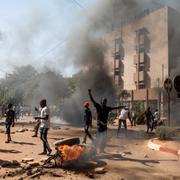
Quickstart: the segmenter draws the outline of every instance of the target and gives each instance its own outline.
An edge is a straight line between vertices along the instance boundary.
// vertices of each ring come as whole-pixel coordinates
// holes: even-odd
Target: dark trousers
[[[151,119],[147,119],[147,131],[148,133],[150,128],[151,129],[151,133],[152,132],[154,128],[153,121]]]
[[[123,123],[125,129],[127,132],[127,125],[126,120],[120,119],[119,120],[118,130],[117,135],[120,131],[121,127],[121,123]]]
[[[48,152],[46,151],[50,152],[51,150],[51,149],[48,143],[47,138],[48,128],[41,128],[40,131],[40,139],[42,140],[43,144],[43,152]]]
[[[132,117],[134,118],[131,118],[131,126],[136,126],[136,118]]]
[[[11,123],[7,123],[6,126],[6,131],[7,137],[7,141],[11,141],[11,134],[10,136],[11,132],[11,126],[12,124]]]
[[[93,138],[89,132],[89,125],[85,125],[84,130],[85,135],[84,136],[83,142],[86,143],[87,137],[89,137],[93,142]]]

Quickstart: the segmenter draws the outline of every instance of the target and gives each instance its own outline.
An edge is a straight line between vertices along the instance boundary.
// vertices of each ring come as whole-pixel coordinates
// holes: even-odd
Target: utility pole
[[[167,101],[168,101],[167,105],[168,107],[167,106],[168,112],[168,126],[170,126],[170,93],[172,90],[172,80],[170,78],[166,78],[164,82],[164,87],[167,92]]]

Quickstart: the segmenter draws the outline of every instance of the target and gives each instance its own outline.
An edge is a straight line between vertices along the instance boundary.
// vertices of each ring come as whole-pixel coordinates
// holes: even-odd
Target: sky
[[[2,77],[7,73],[11,72],[14,66],[20,66],[30,64],[39,69],[45,66],[56,70],[60,72],[65,76],[71,76],[75,71],[72,65],[66,65],[65,63],[64,54],[66,42],[68,41],[68,36],[73,32],[74,28],[82,23],[85,17],[86,9],[93,5],[96,0],[28,0],[0,0],[0,70],[0,77]]]

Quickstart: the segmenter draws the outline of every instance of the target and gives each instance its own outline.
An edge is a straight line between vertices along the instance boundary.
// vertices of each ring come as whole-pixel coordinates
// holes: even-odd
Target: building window
[[[140,46],[144,46],[145,42],[145,34],[140,34],[139,37],[139,44]]]
[[[117,59],[122,60],[124,57],[124,50],[122,45],[123,41],[122,43],[122,38],[118,38],[116,39],[115,40],[115,59]]]
[[[115,75],[115,80],[114,78],[115,84],[115,85],[119,86],[120,84],[120,79],[118,75]]]
[[[119,68],[120,67],[120,63],[119,60],[115,60],[115,68]]]
[[[149,52],[149,47],[150,47],[148,43],[149,43],[148,38],[148,32],[146,28],[142,28],[138,30],[137,29],[136,34],[135,45],[136,53],[134,57],[134,64],[136,67],[136,72],[134,77],[134,81],[136,85],[137,89],[145,88],[146,82],[146,77],[144,73],[145,72],[145,68],[147,57],[147,52]]]

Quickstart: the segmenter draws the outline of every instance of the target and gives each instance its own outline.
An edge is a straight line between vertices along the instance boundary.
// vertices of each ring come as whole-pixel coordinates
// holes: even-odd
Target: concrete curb
[[[178,160],[180,155],[180,150],[179,150],[169,147],[162,146],[158,144],[153,143],[153,141],[156,139],[151,139],[150,141],[149,139],[148,146],[149,148],[153,150],[165,152],[173,154],[178,156]]]

